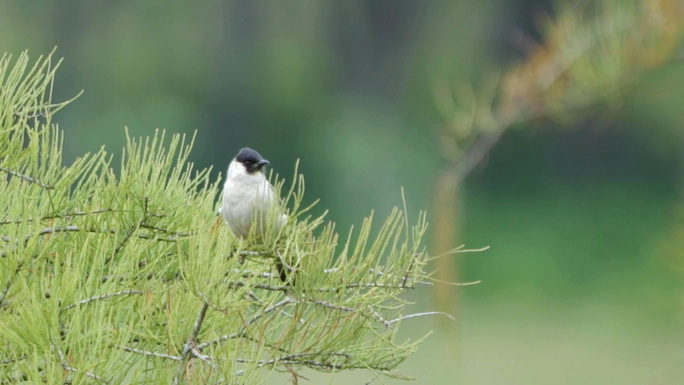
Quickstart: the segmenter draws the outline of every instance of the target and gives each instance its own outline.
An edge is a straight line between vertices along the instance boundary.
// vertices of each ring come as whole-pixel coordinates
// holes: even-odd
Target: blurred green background
[[[282,176],[291,175],[296,159],[301,159],[300,170],[306,177],[308,199],[322,198],[317,210],[330,209],[329,217],[343,233],[374,208],[380,219],[401,202],[400,187],[404,186],[411,215],[441,209],[432,205],[435,181],[445,163],[437,146],[443,123],[435,108],[431,87],[436,80],[481,79],[523,57],[513,38],[520,32],[539,40],[538,15],[552,14],[558,2],[523,0],[230,1],[186,4],[166,1],[130,2],[32,1],[0,3],[0,51],[18,54],[27,48],[32,58],[58,47],[57,56],[65,58],[57,77],[54,99],[62,101],[85,89],[83,96],[55,117],[65,134],[65,162],[103,145],[118,155],[124,142],[124,126],[135,136],[152,134],[156,127],[172,132],[198,132],[193,159],[199,167],[213,166],[217,178],[240,147],[256,147]],[[683,284],[684,216],[682,209],[684,104],[684,66],[680,54],[673,62],[634,80],[627,93],[612,105],[600,107],[578,121],[566,126],[544,120],[507,132],[488,157],[465,181],[459,203],[460,234],[453,241],[473,248],[491,246],[487,252],[456,255],[458,278],[464,281],[483,280],[479,285],[464,287],[452,297],[458,321],[447,327],[436,319],[421,318],[404,321],[404,336],[414,339],[435,330],[417,354],[399,368],[426,384],[684,384]],[[371,376],[363,371],[334,375],[305,372],[311,383],[365,383]],[[429,287],[412,294],[415,312],[436,307]],[[272,384],[288,383],[289,375],[273,374]]]

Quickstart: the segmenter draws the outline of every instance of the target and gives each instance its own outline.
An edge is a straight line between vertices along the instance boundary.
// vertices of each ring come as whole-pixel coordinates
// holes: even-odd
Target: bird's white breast
[[[246,238],[248,235],[254,219],[261,222],[268,212],[274,200],[273,188],[261,172],[250,174],[233,169],[232,164],[229,169],[223,192],[221,214],[235,235],[239,237]],[[262,231],[261,226],[259,222],[259,227],[258,231]]]

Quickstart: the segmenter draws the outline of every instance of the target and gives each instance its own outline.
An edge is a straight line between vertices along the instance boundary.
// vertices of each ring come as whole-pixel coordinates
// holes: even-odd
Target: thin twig
[[[41,230],[36,235],[42,235],[65,232],[86,232],[100,234],[117,234],[117,231],[113,229],[107,229],[85,228],[74,225],[67,225],[69,226],[53,227],[48,227]],[[135,233],[137,226],[128,232],[124,240],[119,245],[115,251],[117,254],[126,243],[134,234],[137,236],[136,237],[141,239],[161,241],[174,242],[178,240],[178,238],[168,238],[156,236],[151,236],[144,234],[136,234]],[[1,239],[8,243],[13,240],[7,236],[2,236]],[[32,236],[28,235],[24,238],[28,239]],[[109,262],[110,257],[104,261]]]
[[[61,349],[57,345],[53,343],[53,345],[57,351],[60,358],[61,364],[65,371],[70,371],[76,373],[80,372],[89,377],[96,380],[101,382],[108,383],[105,379],[93,373],[86,371],[82,371],[78,369],[72,367],[68,365],[63,353]]]
[[[95,214],[105,213],[110,212],[130,212],[130,210],[115,210],[111,208],[96,210],[87,212],[81,211],[69,213],[61,214],[56,214],[43,217],[40,219],[42,220],[61,219],[74,217],[79,216],[85,216]],[[23,220],[4,220],[0,221],[0,225],[11,224],[30,223],[34,221],[33,219],[27,219]]]
[[[181,357],[171,355],[167,354],[153,352],[124,346],[120,346],[121,349],[128,352],[135,353],[147,356],[172,360],[180,362],[181,361]]]
[[[12,284],[12,283],[11,279],[8,279],[4,289],[3,288],[3,292],[0,295],[0,307],[2,307],[7,294]]]
[[[406,285],[409,275],[410,274],[413,267],[416,259],[416,255],[412,255],[412,257],[409,265],[403,278],[401,286],[404,288],[408,287]]]
[[[88,303],[113,297],[123,295],[140,295],[144,293],[139,290],[126,290],[118,292],[109,294],[107,294],[93,297],[85,299],[67,306],[61,310],[67,310],[75,307],[79,305],[83,305]]]
[[[194,347],[191,352],[193,356],[199,359],[209,365],[214,371],[218,371],[218,369],[211,361],[212,357],[208,355],[204,355],[196,349]]]
[[[345,289],[368,288],[394,289],[403,291],[411,289],[414,289],[414,286],[406,286],[377,283],[352,283],[339,287],[327,287],[315,288],[308,290],[301,289],[302,292],[337,292]],[[228,288],[238,288],[248,286],[254,289],[258,289],[270,291],[276,291],[289,292],[293,287],[285,285],[283,286],[276,286],[258,283],[259,284],[252,284],[241,281],[233,281],[228,283]]]
[[[54,187],[45,183],[41,182],[34,178],[9,169],[4,167],[0,167],[0,171],[2,171],[31,183],[35,184],[45,189],[54,189]]]
[[[258,289],[270,291],[281,291],[286,292],[291,289],[291,287],[285,286],[276,286],[265,284],[248,284],[247,282],[239,281],[228,282],[228,288],[238,288],[248,286],[254,289]]]
[[[432,312],[417,313],[399,317],[399,318],[394,319],[386,322],[387,325],[407,319],[424,316],[435,315],[443,315],[447,317],[453,321],[457,320],[451,315],[445,312],[431,311]]]
[[[196,340],[207,312],[209,306],[207,303],[203,303],[194,325],[191,335],[188,338],[183,349],[179,366],[173,380],[173,384],[178,385],[182,376],[185,371],[185,364],[190,356]],[[197,347],[198,350],[202,350],[200,349]]]
[[[271,312],[287,305],[288,304],[295,302],[295,301],[289,298],[287,298],[265,309],[261,312],[253,316],[248,320],[245,323],[239,332],[233,333],[228,335],[224,335],[217,339],[200,344],[195,347],[199,352],[210,346],[232,339],[244,337],[246,332],[247,327],[252,324],[265,315]]]
[[[335,304],[321,300],[311,300],[307,302],[309,302],[328,308],[339,310],[341,310],[351,312],[355,312],[359,309],[356,309]]]
[[[342,289],[369,288],[373,288],[394,289],[401,290],[414,289],[414,286],[408,286],[396,285],[377,283],[351,283],[339,288],[330,287],[326,288],[318,288],[311,291],[320,292],[327,292],[338,291]]]
[[[263,278],[268,279],[272,278],[277,276],[272,273],[266,272],[258,272],[246,271],[239,269],[233,269],[232,272],[236,274],[238,274],[243,278]],[[231,273],[227,272],[223,275],[226,276],[231,275],[229,274]]]
[[[375,310],[370,306],[368,306],[368,308],[369,310],[376,319],[376,320],[381,322],[387,328],[389,327],[389,323],[388,322],[380,313]]]
[[[296,270],[295,268],[286,263],[280,252],[276,250],[275,254],[279,260],[280,263],[284,266],[291,272],[295,272]]]
[[[32,221],[31,219],[27,220],[14,220],[6,219],[8,220],[4,220],[0,221],[0,225],[11,224],[18,224],[26,222],[30,222]]]
[[[192,236],[197,234],[195,233],[188,233],[172,231],[158,227],[150,225],[144,223],[139,226],[142,228],[144,228],[161,232],[179,237],[187,237]]]
[[[70,225],[71,226],[55,227],[51,227],[45,228],[39,231],[38,235],[43,235],[55,233],[66,232],[80,232],[101,233],[108,233],[113,234],[117,233],[113,230],[100,230],[92,228],[83,228],[78,226]]]
[[[21,361],[27,358],[27,356],[26,355],[22,355],[16,358],[0,361],[0,366],[3,365],[7,365],[16,362]]]
[[[3,306],[5,299],[12,284],[12,279],[18,274],[21,269],[22,265],[18,264],[11,278],[8,279],[2,293],[0,295],[0,308]]]
[[[256,302],[261,304],[262,302],[263,304],[263,300],[259,299],[254,292],[250,291],[249,290],[246,294],[247,296]]]
[[[85,216],[89,215],[105,213],[114,212],[132,212],[132,210],[116,210],[112,208],[102,209],[94,210],[86,212],[87,211],[80,211],[68,213],[60,214],[55,214],[48,216],[42,217],[41,220],[60,219],[69,218],[79,216]]]
[[[137,225],[131,228],[128,232],[124,238],[116,248],[113,254],[115,255],[119,253],[127,243],[130,238],[138,228],[139,228],[140,224],[137,224]],[[104,260],[105,263],[108,263],[111,258],[111,256]]]
[[[333,352],[329,353],[298,353],[268,360],[254,360],[239,358],[235,359],[237,363],[256,363],[258,368],[277,364],[292,365],[302,365],[321,368],[329,370],[337,370],[357,368],[367,368],[367,366],[356,366],[352,365],[346,366],[343,364],[337,364],[326,362],[307,360],[300,360],[300,358],[305,357],[330,356],[338,356],[346,358],[348,360],[352,358],[352,356],[346,353],[338,352]],[[388,368],[371,366],[371,368],[381,370],[388,370]]]

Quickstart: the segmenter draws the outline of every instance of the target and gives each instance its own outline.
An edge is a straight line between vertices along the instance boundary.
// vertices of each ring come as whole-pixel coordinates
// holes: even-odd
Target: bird
[[[223,191],[221,206],[219,210],[221,216],[235,236],[242,239],[247,239],[255,224],[255,242],[263,244],[269,232],[270,225],[267,221],[271,219],[275,222],[273,226],[274,231],[273,235],[277,235],[287,222],[287,215],[283,213],[280,204],[280,200],[276,195],[274,188],[265,176],[265,167],[271,163],[262,157],[257,151],[251,148],[246,147],[241,149],[229,164]],[[286,281],[286,273],[281,261],[277,261],[276,266],[282,281]]]

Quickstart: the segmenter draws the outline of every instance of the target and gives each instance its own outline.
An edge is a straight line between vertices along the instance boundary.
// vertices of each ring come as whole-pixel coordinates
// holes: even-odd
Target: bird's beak
[[[262,159],[257,163],[257,169],[260,169],[264,167],[266,165],[271,163],[268,160],[264,159]]]

